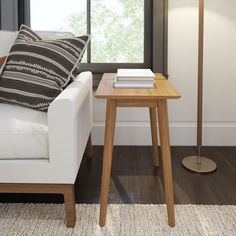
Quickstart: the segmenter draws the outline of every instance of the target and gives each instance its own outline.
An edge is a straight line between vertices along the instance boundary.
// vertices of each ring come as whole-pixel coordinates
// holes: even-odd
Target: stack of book
[[[153,72],[149,69],[119,69],[118,68],[116,77],[114,79],[114,88],[153,88],[155,83],[155,76]]]

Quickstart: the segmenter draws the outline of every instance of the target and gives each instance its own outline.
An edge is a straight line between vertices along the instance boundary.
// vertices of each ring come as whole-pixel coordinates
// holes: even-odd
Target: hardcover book
[[[155,76],[153,72],[149,69],[118,69],[117,72],[117,81],[154,81]]]

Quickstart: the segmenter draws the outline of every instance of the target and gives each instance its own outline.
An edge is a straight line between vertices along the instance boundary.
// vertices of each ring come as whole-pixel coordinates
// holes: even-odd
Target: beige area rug
[[[210,236],[221,235],[232,236],[236,235],[236,206],[194,205],[176,205],[176,227],[170,228],[167,224],[166,209],[166,205],[144,205],[132,204],[128,205],[110,204],[108,209],[107,222],[105,227],[101,228],[98,225],[99,205],[95,204],[90,204],[86,205],[82,204],[77,205],[77,220],[75,229],[67,229],[63,220],[65,216],[63,204],[0,204],[0,236],[14,236],[27,235],[33,236],[42,235],[42,236],[49,235],[55,236],[80,235],[90,236],[99,235],[125,235],[132,236],[155,235],[192,236],[205,235]]]

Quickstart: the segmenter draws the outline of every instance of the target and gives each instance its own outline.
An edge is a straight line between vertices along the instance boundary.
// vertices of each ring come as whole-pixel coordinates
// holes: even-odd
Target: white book
[[[121,83],[123,82],[116,83],[114,82],[113,84],[114,88],[152,88],[154,87],[154,83],[144,83],[146,84],[138,83]]]
[[[129,78],[123,77],[125,78],[121,77],[117,77],[117,82],[124,82],[131,83],[129,82],[142,83],[151,83],[149,82],[153,83],[155,80],[152,78],[140,78],[142,77],[138,78],[134,77],[133,78]]]
[[[144,84],[152,84],[156,81],[152,80],[118,80],[117,77],[114,77],[114,83],[121,84],[141,84],[139,85]]]
[[[140,81],[140,80],[147,81],[154,81],[155,76],[153,72],[149,69],[118,69],[117,72],[117,80],[120,81],[127,81],[131,80]]]

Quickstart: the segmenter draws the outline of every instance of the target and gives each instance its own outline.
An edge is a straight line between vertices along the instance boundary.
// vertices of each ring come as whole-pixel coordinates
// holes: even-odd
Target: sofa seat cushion
[[[0,159],[48,159],[49,155],[48,134],[47,113],[30,109],[15,105],[4,104],[0,104]]]

